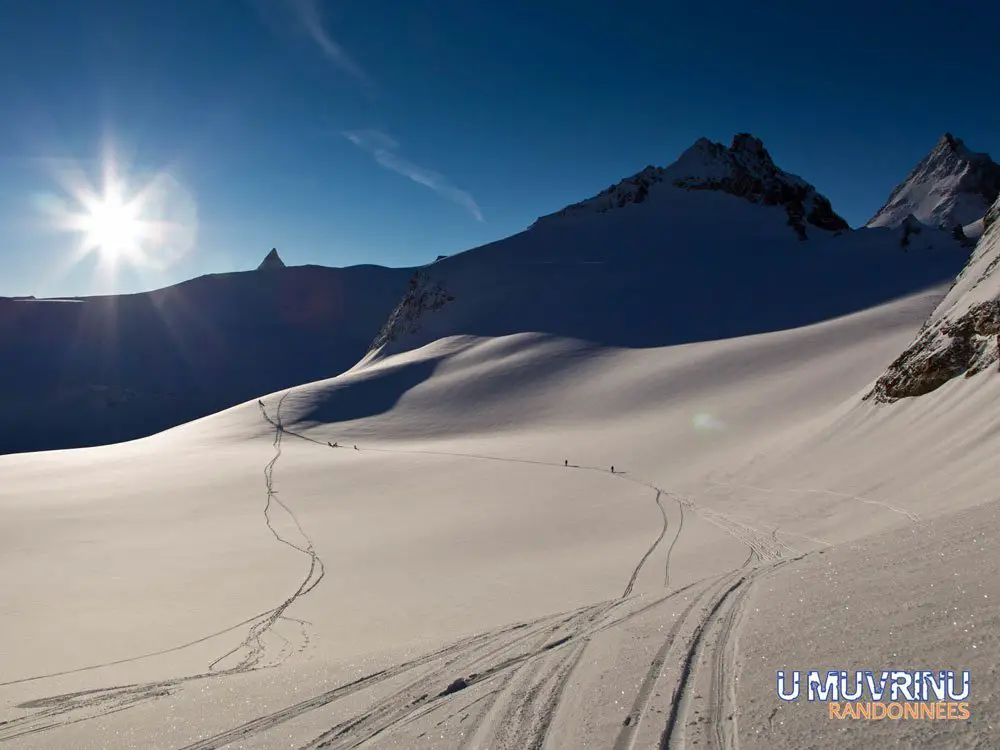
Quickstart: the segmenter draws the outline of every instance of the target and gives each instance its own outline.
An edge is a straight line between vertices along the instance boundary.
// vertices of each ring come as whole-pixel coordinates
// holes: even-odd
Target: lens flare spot
[[[695,428],[701,431],[720,431],[725,429],[726,425],[721,421],[709,414],[703,412],[695,415],[692,420]]]

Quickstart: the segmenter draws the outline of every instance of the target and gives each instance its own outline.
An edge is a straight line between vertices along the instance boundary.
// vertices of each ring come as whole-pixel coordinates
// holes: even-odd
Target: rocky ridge
[[[646,201],[653,186],[661,183],[687,190],[710,190],[724,192],[761,205],[783,207],[788,215],[788,224],[802,240],[807,239],[807,226],[837,233],[849,229],[847,222],[833,211],[830,201],[806,181],[777,167],[760,139],[748,133],[738,133],[729,147],[702,137],[667,168],[650,166],[593,197],[541,218],[535,223],[549,222],[558,218],[594,213],[601,213]]]

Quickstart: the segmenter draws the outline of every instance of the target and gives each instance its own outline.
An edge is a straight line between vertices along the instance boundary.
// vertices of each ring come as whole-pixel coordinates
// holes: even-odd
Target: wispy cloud
[[[368,85],[372,85],[372,81],[365,72],[329,34],[325,29],[320,8],[320,0],[285,0],[302,30],[315,42],[325,56],[346,71]]]
[[[398,142],[382,132],[375,130],[343,131],[344,137],[358,147],[372,154],[377,163],[414,181],[429,188],[435,192],[469,211],[479,222],[484,222],[482,211],[471,194],[456,187],[441,174],[419,166],[395,153],[399,146]]]

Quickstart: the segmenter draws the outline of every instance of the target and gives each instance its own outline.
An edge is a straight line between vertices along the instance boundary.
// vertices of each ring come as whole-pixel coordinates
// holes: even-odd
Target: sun
[[[191,194],[168,169],[138,172],[124,167],[110,147],[100,163],[100,181],[95,185],[81,164],[64,161],[53,166],[54,175],[64,194],[43,193],[35,195],[37,208],[48,218],[53,228],[75,235],[75,246],[64,264],[66,270],[90,257],[97,258],[99,270],[109,275],[124,265],[138,271],[160,272],[177,262],[194,247],[197,231],[197,210]]]
[[[178,179],[172,166],[164,166],[156,170],[138,169],[121,161],[113,144],[108,144],[100,161],[53,160],[49,165],[53,178],[62,191],[37,193],[33,196],[35,205],[46,221],[41,225],[72,235],[74,239],[67,255],[53,268],[56,275],[66,273],[89,258],[97,261],[93,268],[111,288],[119,280],[119,270],[151,279],[171,268],[196,247],[198,220],[197,206],[191,193]]]
[[[95,250],[108,260],[134,256],[138,253],[146,228],[138,200],[127,202],[122,199],[118,186],[110,186],[101,197],[92,197],[85,201],[85,212],[79,218],[78,229],[84,234],[83,243],[87,250]]]

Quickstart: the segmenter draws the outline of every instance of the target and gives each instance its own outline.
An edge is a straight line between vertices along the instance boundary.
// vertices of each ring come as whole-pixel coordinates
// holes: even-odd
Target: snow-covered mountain
[[[271,261],[274,252],[261,264],[265,270],[209,275],[148,293],[62,300],[0,300],[0,392],[0,453],[88,446],[137,438],[210,414],[274,389],[322,378],[349,368],[364,354],[387,313],[403,293],[412,270],[362,266],[340,269],[310,266],[284,268]]]
[[[948,228],[965,227],[980,220],[1000,194],[1000,167],[986,153],[974,153],[950,133],[945,133],[931,151],[919,162],[906,179],[893,190],[887,202],[865,226],[872,227],[899,227],[911,213],[921,223]]]
[[[532,332],[616,347],[665,346],[795,328],[864,309],[954,277],[966,257],[948,233],[914,222],[901,227],[852,231],[813,185],[775,165],[760,139],[738,133],[729,148],[702,138],[666,168],[648,168],[596,197],[542,218],[518,235],[414,269],[286,267],[274,248],[255,271],[205,277],[146,294],[70,300],[11,300],[0,302],[0,359],[20,363],[0,375],[0,392],[12,395],[0,433],[0,453],[91,445],[137,438],[208,414],[259,394],[344,372],[370,352],[377,358],[456,335],[498,336]]]
[[[665,168],[651,166],[590,198],[540,218],[536,224],[551,223],[554,219],[600,213],[647,201],[656,202],[669,194],[655,187],[660,185],[691,190],[708,190],[726,193],[767,206],[781,206],[787,214],[787,222],[801,240],[807,238],[807,224],[828,231],[842,231],[849,228],[846,221],[834,212],[828,199],[802,178],[784,171],[776,166],[761,140],[748,133],[737,133],[729,147],[702,137],[679,157],[676,162]]]
[[[893,362],[866,397],[883,402],[924,395],[961,376],[971,377],[987,369],[997,362],[1000,345],[1000,198],[984,217],[985,231],[974,251],[949,292],[922,327],[912,344]]]
[[[980,377],[957,398],[942,390],[888,410],[859,398],[938,304],[968,254],[947,232],[912,220],[900,226],[838,233],[809,227],[804,244],[789,227],[787,208],[716,189],[691,190],[661,181],[639,203],[545,221],[520,235],[415,269],[275,269],[199,279],[147,295],[62,301],[0,300],[0,430],[54,443],[66,429],[150,399],[119,372],[230,393],[295,378],[297,382],[142,440],[87,449],[0,456],[0,631],[6,644],[0,677],[0,743],[7,749],[154,747],[206,750],[233,747],[465,749],[710,747],[773,750],[809,747],[988,747],[1000,721],[994,626],[1000,619],[1000,547],[990,543],[1000,522],[996,413],[1000,378]],[[774,672],[839,666],[878,671],[893,667],[971,670],[970,721],[832,721],[825,707],[777,699]],[[123,401],[96,418],[72,403],[64,415],[30,381],[89,383]],[[993,294],[995,213],[963,279],[972,304]],[[372,355],[337,375],[356,334],[370,338],[385,321]]]
[[[851,313],[953,278],[969,255],[949,233],[923,225],[850,231],[828,203],[809,183],[776,167],[758,139],[740,133],[729,149],[702,138],[667,169],[650,168],[591,199],[544,217],[519,235],[438,261],[422,270],[375,340],[373,348],[387,354],[455,335],[497,336],[518,333],[545,333],[613,346],[640,347],[672,345],[786,329]]]

